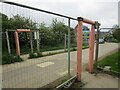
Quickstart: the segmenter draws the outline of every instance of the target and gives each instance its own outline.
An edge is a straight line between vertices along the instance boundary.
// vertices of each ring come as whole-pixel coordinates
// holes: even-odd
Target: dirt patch
[[[67,77],[67,75],[64,76],[58,79],[53,82],[51,82],[51,83],[44,86],[41,88],[51,88],[51,89],[56,87],[62,83],[62,81],[66,79]]]
[[[69,88],[81,88],[86,84],[80,81],[78,81],[76,80],[72,86]]]

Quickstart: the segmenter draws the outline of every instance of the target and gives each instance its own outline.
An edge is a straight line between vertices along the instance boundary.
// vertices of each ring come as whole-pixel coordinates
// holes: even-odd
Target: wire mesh
[[[68,53],[67,55],[68,49],[68,22],[66,18],[60,17],[53,15],[48,14],[30,9],[28,9],[21,7],[13,5],[2,3],[2,9],[1,13],[3,14],[2,17],[7,23],[8,24],[4,23],[2,24],[6,26],[3,26],[2,31],[3,32],[2,39],[3,48],[2,52],[3,56],[2,61],[6,64],[4,65],[3,66],[3,88],[38,88],[48,84],[63,76],[67,75],[68,71]],[[70,62],[70,72],[71,76],[76,74],[76,69],[77,51],[76,53],[77,47],[77,36],[76,32],[78,32],[73,29],[77,25],[77,21],[70,20],[70,25],[72,26],[70,29],[70,53],[71,51],[70,57],[71,55]],[[20,57],[17,57],[16,48],[15,38],[15,34],[14,34],[16,29],[30,29],[30,32],[18,32],[19,43],[20,47]],[[88,48],[89,42],[89,30],[83,32],[83,48]],[[6,29],[8,33],[8,40],[6,34],[6,33]],[[9,53],[8,47],[10,47],[10,51]],[[7,45],[9,41],[10,45]],[[12,30],[14,31],[9,31]]]
[[[52,15],[47,14],[42,12],[39,12],[34,10],[7,4],[3,3],[2,4],[2,9],[1,13],[3,14],[2,16],[3,20],[5,16],[5,18],[8,26],[4,26],[2,29],[3,35],[2,34],[3,40],[2,38],[3,49],[2,54],[3,52],[2,61],[4,62],[3,69],[2,77],[3,81],[2,80],[3,88],[38,88],[48,84],[63,76],[67,75],[68,71],[68,59],[68,53],[67,55],[68,47],[68,32],[67,19],[60,17]],[[30,29],[30,32],[18,32],[19,43],[20,47],[20,57],[17,56],[16,49],[15,34],[14,34],[16,29]],[[71,51],[76,51],[76,41],[75,36],[73,30],[73,28],[71,28]],[[6,30],[8,34],[8,39],[6,35],[6,34]],[[9,53],[8,47],[10,47],[10,51]],[[8,40],[10,44],[8,45],[7,39]],[[76,68],[75,64],[73,68]],[[14,31],[9,31],[12,30]]]

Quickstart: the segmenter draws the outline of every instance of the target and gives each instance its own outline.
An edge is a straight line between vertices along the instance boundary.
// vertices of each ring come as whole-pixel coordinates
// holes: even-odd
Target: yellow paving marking
[[[45,63],[37,64],[38,67],[43,67],[41,68],[45,67],[55,64],[52,62],[43,62]]]
[[[68,73],[68,71],[66,71],[59,73],[61,75],[62,76]],[[73,69],[70,69],[71,72]]]

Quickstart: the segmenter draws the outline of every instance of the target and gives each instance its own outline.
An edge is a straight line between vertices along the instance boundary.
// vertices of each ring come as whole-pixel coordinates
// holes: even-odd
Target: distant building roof
[[[85,28],[85,26],[83,26],[83,32],[90,32],[90,30]],[[77,32],[78,28],[78,24],[77,24],[74,29],[74,32]]]

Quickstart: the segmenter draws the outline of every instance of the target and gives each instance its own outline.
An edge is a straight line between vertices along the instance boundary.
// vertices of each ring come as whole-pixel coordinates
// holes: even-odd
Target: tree
[[[1,21],[2,25],[2,31],[5,32],[6,30],[6,29],[10,28],[9,20],[8,19],[7,15],[0,13],[0,19],[2,22]]]
[[[2,17],[3,21],[3,30],[5,31],[6,29],[10,29],[14,30],[19,29],[27,29],[36,30],[36,29],[40,31],[41,32],[40,37],[41,38],[40,42],[41,46],[50,46],[54,47],[52,46],[64,45],[64,38],[65,38],[64,34],[68,34],[68,27],[69,26],[65,25],[66,24],[62,22],[57,20],[58,19],[53,19],[52,24],[48,27],[46,26],[44,22],[43,22],[39,24],[35,22],[34,22],[29,18],[23,17],[19,15],[16,15],[10,18],[7,18],[9,17],[3,14],[0,14],[4,17]],[[25,47],[23,48],[28,47],[29,49],[28,45],[30,45],[29,38],[30,40],[29,35],[30,33],[23,32],[19,32],[19,36],[20,46]],[[15,43],[14,36],[14,32],[10,32],[8,33],[10,38],[11,38],[10,41],[11,46],[12,50],[15,49]],[[73,43],[75,41],[73,36],[75,35],[73,31],[73,28],[70,28],[71,36],[71,43]],[[35,47],[36,45],[36,40],[33,40],[33,43]]]
[[[37,28],[36,24],[38,24],[34,22],[28,18],[23,17],[19,15],[16,15],[12,17],[12,19],[11,17],[9,21],[10,23],[10,29],[37,29]]]
[[[19,15],[16,15],[11,18],[8,18],[8,16],[4,14],[0,13],[0,17],[1,15],[0,19],[2,20],[2,30],[3,32],[7,30],[5,29],[37,29],[37,28],[36,24],[38,24],[34,22],[28,18],[23,17]]]
[[[108,31],[112,34],[115,30],[119,28],[120,27],[116,24],[114,25],[113,25],[112,29],[111,29]]]
[[[46,27],[45,23],[43,22],[41,23],[40,23],[39,27],[39,31],[42,33],[50,33],[49,27]]]
[[[9,21],[7,16],[4,14],[0,13],[0,23],[1,27],[0,28],[1,28],[3,33],[2,34],[2,45],[4,45],[4,47],[2,49],[2,53],[6,53],[7,51],[6,37],[6,34],[3,32],[5,32],[8,27],[9,29],[9,25],[8,21]]]
[[[67,33],[68,28],[64,23],[59,21],[58,23],[57,19],[53,19],[51,26],[51,31],[54,33],[59,34],[63,34]]]
[[[113,37],[113,35],[109,32],[110,33],[106,33],[101,37],[104,37],[105,42],[106,41],[110,41]]]
[[[120,41],[120,28],[116,28],[113,32],[113,37],[119,41]]]

